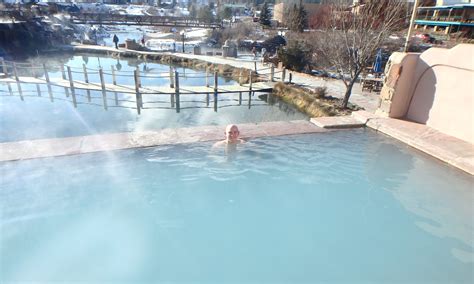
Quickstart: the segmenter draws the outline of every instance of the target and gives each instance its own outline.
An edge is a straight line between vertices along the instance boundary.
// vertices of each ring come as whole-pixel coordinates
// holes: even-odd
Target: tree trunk
[[[347,85],[345,94],[341,106],[346,109],[349,101],[349,99],[352,93],[353,84],[354,85],[356,81],[358,76],[354,77],[356,78],[351,79],[350,83]]]

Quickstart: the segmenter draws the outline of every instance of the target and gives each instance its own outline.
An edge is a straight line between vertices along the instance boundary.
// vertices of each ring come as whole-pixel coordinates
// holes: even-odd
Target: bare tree
[[[322,27],[326,27],[328,24],[330,20],[330,16],[331,8],[328,4],[323,4],[316,10],[312,12],[309,16],[308,24],[311,29],[318,29]]]
[[[329,6],[330,20],[320,33],[318,33],[313,37],[312,41],[317,57],[317,64],[321,67],[327,69],[332,69],[341,75],[343,81],[346,87],[345,95],[342,103],[342,107],[346,108],[351,95],[353,86],[362,71],[372,63],[377,51],[393,32],[401,29],[404,24],[405,12],[404,14],[405,3],[400,0],[370,0],[366,2],[358,7],[353,7],[346,5],[347,1],[341,0],[339,2]]]

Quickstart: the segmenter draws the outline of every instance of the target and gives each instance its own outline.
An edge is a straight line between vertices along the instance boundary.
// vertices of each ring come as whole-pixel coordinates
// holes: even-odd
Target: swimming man
[[[224,146],[239,144],[244,143],[246,141],[239,138],[240,133],[238,128],[236,124],[231,124],[226,127],[225,134],[226,139],[215,143],[213,147]]]

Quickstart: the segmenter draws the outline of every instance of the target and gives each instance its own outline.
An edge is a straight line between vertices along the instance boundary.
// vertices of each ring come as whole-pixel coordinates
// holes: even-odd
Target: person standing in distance
[[[119,39],[116,34],[114,34],[113,39],[114,45],[115,43],[115,48],[118,49],[118,45]]]

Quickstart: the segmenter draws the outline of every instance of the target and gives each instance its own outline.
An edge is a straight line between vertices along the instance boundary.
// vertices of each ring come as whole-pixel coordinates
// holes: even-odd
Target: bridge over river
[[[110,25],[127,25],[150,26],[180,27],[191,28],[210,28],[214,29],[223,27],[221,21],[213,21],[208,19],[204,19],[188,17],[159,16],[155,15],[133,15],[125,14],[103,13],[70,12],[71,21],[76,24],[87,24]],[[41,16],[36,16],[30,12],[12,9],[2,9],[0,12],[0,17],[9,18],[19,21],[41,21],[45,18]]]
[[[223,95],[238,95],[238,104],[242,104],[243,94],[248,94],[248,103],[250,108],[252,96],[257,92],[271,92],[275,83],[276,76],[273,66],[267,70],[261,70],[257,77],[251,70],[247,78],[243,78],[242,72],[236,84],[218,86],[218,75],[228,76],[232,74],[220,74],[216,71],[212,72],[208,70],[191,75],[181,74],[170,66],[170,72],[150,73],[142,74],[138,68],[133,71],[117,71],[113,66],[108,70],[87,68],[84,64],[82,68],[61,65],[54,67],[61,73],[60,77],[50,78],[51,68],[44,65],[34,66],[30,64],[12,62],[0,60],[2,73],[0,73],[0,84],[6,84],[8,88],[7,93],[13,96],[17,94],[22,101],[25,96],[22,86],[27,85],[36,85],[37,96],[42,96],[41,85],[47,85],[47,94],[52,102],[59,97],[53,93],[52,87],[64,88],[65,96],[70,99],[75,108],[78,104],[78,91],[86,92],[88,102],[91,102],[91,92],[100,92],[102,96],[102,106],[107,110],[109,103],[108,93],[113,93],[115,98],[115,105],[119,105],[119,94],[126,95],[126,102],[130,103],[132,97],[138,114],[145,108],[144,103],[153,104],[149,98],[158,96],[159,100],[163,103],[163,97],[167,99],[170,106],[180,113],[182,96],[196,95],[205,96],[206,105],[209,106],[212,97],[214,112],[218,107],[218,102]],[[180,79],[191,78],[202,78],[205,83],[201,86],[192,86],[180,85]],[[142,79],[146,78],[149,82],[154,80],[162,82],[160,85],[142,85]],[[133,84],[116,84],[119,76],[129,78],[128,82],[133,82]],[[92,76],[99,79],[94,82],[88,78]],[[284,82],[284,74],[280,77]]]
[[[79,12],[77,13],[70,13],[72,22],[78,24],[89,24],[112,25],[137,25],[177,27],[186,27],[209,28],[222,28],[221,22],[214,22],[207,19],[203,19],[187,17],[154,16],[150,15],[136,15],[105,13],[87,13]]]

